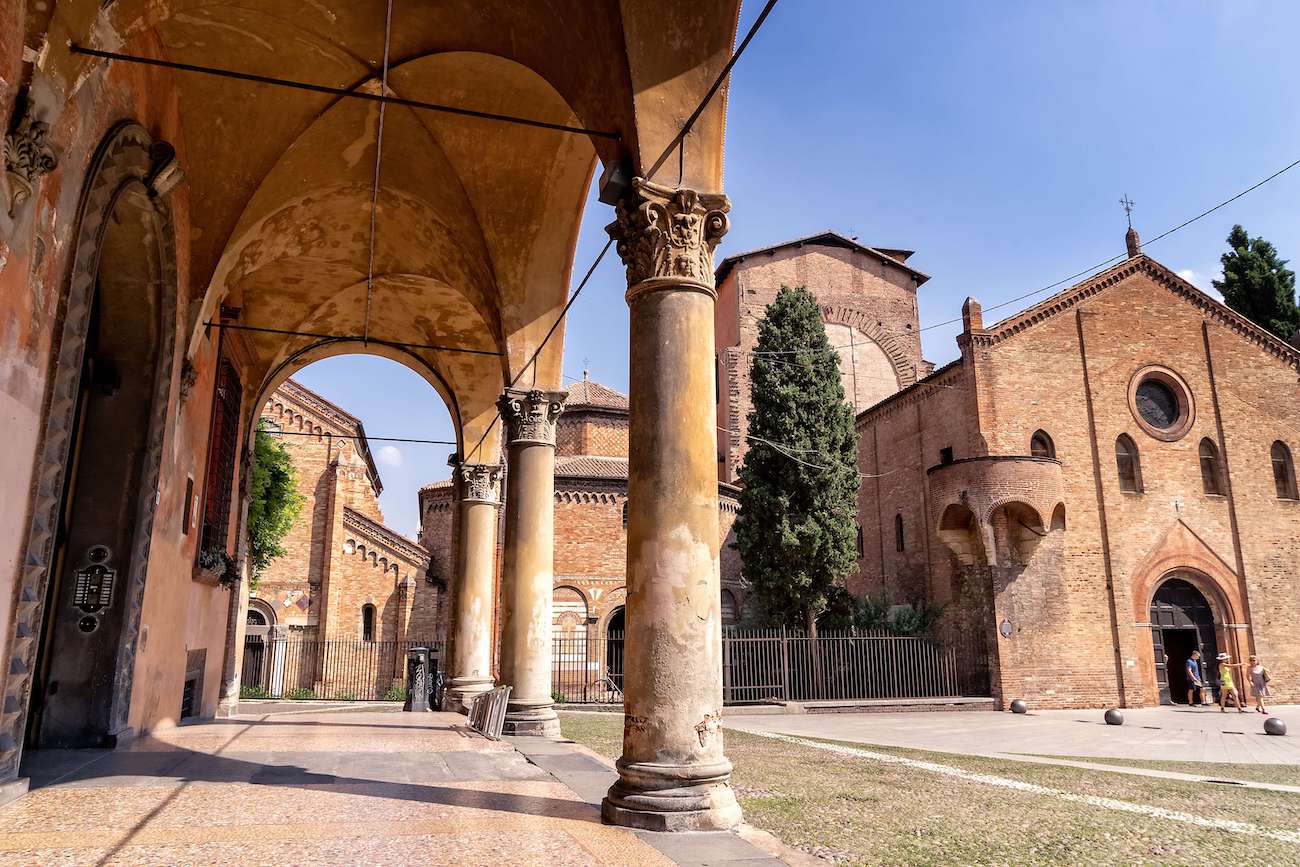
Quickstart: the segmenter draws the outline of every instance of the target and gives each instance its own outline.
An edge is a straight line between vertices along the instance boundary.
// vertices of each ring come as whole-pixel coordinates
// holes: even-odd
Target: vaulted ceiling
[[[184,139],[176,144],[186,176],[191,215],[190,278],[206,298],[205,316],[219,303],[241,310],[239,325],[332,335],[369,335],[384,341],[480,350],[484,355],[424,349],[381,351],[422,369],[446,398],[469,446],[486,430],[503,383],[518,374],[552,325],[567,295],[586,190],[596,165],[620,160],[638,175],[661,154],[725,63],[733,41],[739,0],[394,0],[387,90],[392,96],[615,133],[617,138],[590,136],[393,105],[385,107],[378,188],[374,189],[380,103],[186,72],[173,72]],[[59,36],[97,48],[365,92],[380,92],[386,0],[263,0],[245,4],[192,0],[85,0],[58,4],[48,18],[51,50],[60,52]],[[245,332],[256,358],[254,379],[268,389],[306,361],[358,345],[276,333]],[[725,91],[714,99],[685,143],[680,183],[705,190],[720,190]],[[558,332],[524,381],[552,388],[559,384],[562,336]],[[74,81],[100,60],[69,54],[46,65]],[[679,182],[676,157],[656,180]]]

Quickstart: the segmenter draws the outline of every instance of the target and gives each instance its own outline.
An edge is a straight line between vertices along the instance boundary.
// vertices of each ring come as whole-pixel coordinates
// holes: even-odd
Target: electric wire
[[[351,435],[325,431],[319,434],[313,432],[264,429],[258,431],[271,436],[292,436],[358,440],[363,441],[392,442],[418,444],[449,445],[455,446],[457,441],[450,441],[416,438],[363,435]]]
[[[1245,196],[1300,165],[1299,158],[1257,182],[1215,205],[1142,243],[1143,249],[1197,222]],[[1127,251],[1102,261],[1054,282],[993,305],[981,307],[985,312],[999,309],[1043,293],[1081,277],[1093,274],[1127,256]],[[808,348],[803,349],[751,351],[749,355],[799,354],[814,351]],[[922,327],[917,332],[923,332],[963,322],[961,316]],[[836,350],[852,348],[850,344],[830,347]]]
[[[363,343],[368,343],[370,318],[373,294],[375,249],[376,242],[377,208],[380,189],[384,126],[387,104],[380,101],[376,129],[376,147],[370,215],[366,288],[366,298],[363,322]],[[386,5],[383,54],[381,71],[380,94],[387,94],[391,37],[391,31],[393,0],[387,0]]]
[[[71,53],[180,71],[196,73],[341,97],[399,105],[411,108],[562,132],[620,141],[621,134],[614,132],[464,108],[382,94],[372,94],[357,90],[199,65],[91,48],[70,41],[69,48]]]
[[[674,149],[683,144],[686,137],[711,100],[716,94],[734,66],[757,33],[779,0],[768,0],[760,14],[700,102],[683,125],[681,129],[644,176],[645,180],[651,180]],[[512,380],[508,388],[514,388],[523,375],[534,363],[585,288],[589,279],[614,242],[612,236],[603,246],[582,280],[566,302],[550,329],[528,362]],[[474,447],[463,459],[467,461],[478,452],[486,438],[499,420],[498,416],[493,418]]]
[[[362,341],[363,337],[359,335],[339,335],[293,329],[283,329],[227,323],[216,321],[208,321],[204,323],[206,328],[213,328],[258,333],[308,337],[331,341]],[[487,350],[450,346],[442,344],[429,344],[395,341],[370,337],[368,343],[400,349],[423,349],[454,353],[500,357],[502,353],[495,350]]]

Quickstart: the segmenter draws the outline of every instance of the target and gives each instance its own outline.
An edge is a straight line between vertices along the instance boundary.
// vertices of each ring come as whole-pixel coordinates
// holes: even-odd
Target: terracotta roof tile
[[[577,382],[568,388],[568,395],[564,401],[564,408],[569,411],[586,408],[607,409],[626,411],[629,405],[627,396],[591,380],[584,379]]]

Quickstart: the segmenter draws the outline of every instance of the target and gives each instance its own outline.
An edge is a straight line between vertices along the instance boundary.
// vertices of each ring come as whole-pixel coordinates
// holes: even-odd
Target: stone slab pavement
[[[1019,716],[1008,712],[821,714],[790,716],[726,716],[725,727],[869,744],[981,756],[1030,755],[1207,762],[1300,764],[1300,706],[1275,706],[1270,713],[1287,723],[1288,737],[1267,736],[1262,730],[1265,717],[1249,709],[1242,715],[1234,709],[1222,714],[1217,707],[1201,708],[1173,707],[1125,709],[1123,726],[1107,726],[1102,719],[1104,710],[1039,711]]]
[[[463,716],[437,713],[411,714],[378,711],[304,713],[298,708],[293,713],[244,715],[158,732],[117,750],[33,751],[26,755],[22,772],[30,778],[30,792],[0,807],[0,864],[259,864],[582,865],[600,865],[741,864],[759,867],[780,863],[753,846],[734,852],[739,836],[656,845],[630,830],[602,825],[593,798],[610,769],[579,754],[573,745],[558,745],[549,759],[539,765],[507,743],[490,741],[465,728]]]

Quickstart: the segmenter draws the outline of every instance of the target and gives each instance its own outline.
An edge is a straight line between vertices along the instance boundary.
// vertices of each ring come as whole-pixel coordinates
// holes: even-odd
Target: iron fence
[[[244,697],[343,700],[400,700],[405,698],[406,652],[413,647],[428,647],[442,658],[442,643],[425,641],[371,641],[330,639],[268,638],[248,636],[245,642],[241,671],[241,691]]]
[[[987,695],[987,682],[979,676],[988,666],[977,658],[979,651],[958,653],[956,648],[926,637],[898,636],[883,632],[821,632],[815,640],[802,632],[780,629],[756,630],[727,629],[722,640],[723,695],[725,704],[755,703],[769,700],[814,701],[927,698]],[[553,642],[553,693],[557,701],[576,703],[622,703],[624,644],[623,634],[595,635],[568,632],[555,634]]]

